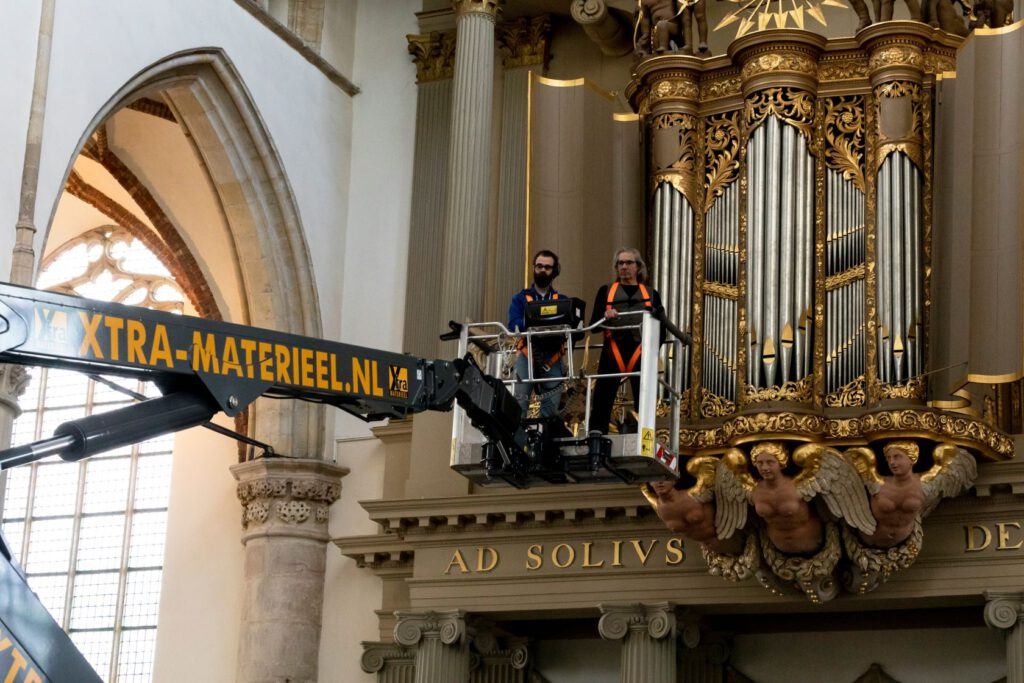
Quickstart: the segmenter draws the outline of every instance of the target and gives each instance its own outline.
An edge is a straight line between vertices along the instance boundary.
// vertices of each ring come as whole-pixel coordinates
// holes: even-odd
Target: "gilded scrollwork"
[[[878,120],[881,120],[881,101],[888,99],[909,98],[911,106],[911,128],[904,137],[888,138],[880,135],[875,164],[876,170],[881,167],[886,158],[893,153],[902,151],[920,169],[924,169],[924,124],[925,113],[921,85],[910,81],[898,80],[880,84],[874,90]]]
[[[703,389],[701,395],[701,402],[700,409],[701,413],[704,417],[713,418],[727,416],[736,413],[736,404],[728,399],[717,395],[707,389]]]
[[[866,267],[863,262],[846,270],[827,277],[825,281],[825,290],[828,291],[844,287],[852,283],[865,277]]]
[[[868,61],[864,56],[857,54],[841,55],[837,58],[828,58],[822,59],[818,66],[818,76],[820,82],[858,80],[868,78]]]
[[[922,400],[925,398],[926,390],[924,379],[920,377],[915,377],[901,384],[883,384],[879,386],[878,393],[880,399],[907,399]]]
[[[767,72],[781,72],[786,71],[807,74],[815,74],[817,70],[817,62],[810,55],[796,51],[770,51],[752,57],[744,63],[740,73],[744,81],[756,75]]]
[[[842,556],[839,527],[833,523],[826,524],[824,544],[820,550],[809,557],[798,555],[788,555],[778,550],[767,537],[767,532],[762,528],[761,535],[761,543],[763,556],[769,568],[774,576],[799,588],[812,603],[820,603],[830,600],[836,596],[838,591],[834,576],[836,568]],[[765,588],[776,593],[778,589],[770,583],[764,575],[758,575],[759,580]]]
[[[866,402],[865,375],[861,375],[856,378],[825,397],[825,405],[829,407],[844,407],[863,406]]]
[[[781,120],[796,127],[807,139],[811,140],[814,111],[814,98],[811,93],[800,89],[784,87],[782,88],[771,88],[759,91],[747,99],[745,107],[746,130],[747,136],[770,115],[774,115]]]
[[[864,100],[860,95],[825,99],[826,116],[825,127],[825,156],[828,167],[842,174],[845,179],[852,181],[862,193],[866,190],[864,171]]]
[[[708,117],[705,129],[705,188],[706,186],[704,212],[709,211],[716,198],[722,194],[727,186],[737,178],[740,164],[739,154],[740,146],[739,110]]]
[[[880,48],[872,53],[869,60],[868,67],[870,72],[889,67],[907,66],[921,69],[924,65],[924,56],[918,47],[905,44],[894,44]]]
[[[761,388],[748,385],[746,389],[747,403],[757,403],[773,401],[794,401],[805,402],[811,400],[813,385],[813,377],[809,375],[798,381],[788,381],[781,385]]]
[[[725,299],[736,300],[738,297],[738,287],[735,285],[725,284],[716,282],[706,281],[703,288],[704,294],[710,295]]]
[[[669,99],[697,100],[699,96],[699,88],[695,80],[681,76],[675,76],[658,80],[650,90],[650,104]]]
[[[652,192],[663,182],[668,182],[687,198],[692,206],[700,206],[700,182],[703,156],[701,152],[701,124],[696,116],[680,113],[666,113],[653,116],[649,127],[652,152],[651,156],[652,174],[650,179]]]
[[[737,96],[741,93],[742,80],[740,76],[735,74],[729,75],[727,75],[706,80],[702,80],[700,86],[700,99],[703,101],[718,99],[728,97]]]

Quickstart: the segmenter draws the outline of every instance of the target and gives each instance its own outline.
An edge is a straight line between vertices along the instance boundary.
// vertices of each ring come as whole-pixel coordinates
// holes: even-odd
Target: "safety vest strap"
[[[636,347],[628,363],[625,362],[614,337],[612,330],[605,328],[604,335],[620,373],[628,373],[633,371],[641,355],[641,345]],[[620,282],[616,281],[609,285],[605,311],[614,309],[614,303]],[[653,307],[649,291],[643,283],[637,283],[645,308],[652,309]]]

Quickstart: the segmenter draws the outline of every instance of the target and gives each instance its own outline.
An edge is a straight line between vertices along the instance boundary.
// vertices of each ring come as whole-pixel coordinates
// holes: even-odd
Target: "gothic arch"
[[[96,128],[121,108],[141,97],[162,94],[187,133],[219,199],[232,238],[246,309],[247,324],[316,337],[321,336],[322,325],[311,260],[295,199],[279,155],[252,98],[233,64],[220,48],[197,48],[168,56],[145,68],[122,86],[94,116],[70,158],[63,182],[67,182],[74,161]],[[324,408],[296,401],[258,401],[250,411],[250,434],[273,445],[281,454],[320,458],[324,447]]]

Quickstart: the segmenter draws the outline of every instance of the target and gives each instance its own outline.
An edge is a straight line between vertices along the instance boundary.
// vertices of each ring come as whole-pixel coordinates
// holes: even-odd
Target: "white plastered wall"
[[[415,69],[405,49],[405,34],[417,32],[415,14],[420,4],[414,0],[390,0],[386,2],[358,2],[353,79],[363,91],[353,101],[350,202],[347,218],[344,269],[338,269],[336,285],[345,295],[341,302],[341,338],[347,342],[395,351],[401,350],[412,172],[416,94]],[[381,607],[381,581],[368,570],[359,568],[332,545],[328,549],[320,665],[320,680],[355,682],[376,680],[360,670],[361,642],[377,640],[379,633],[374,611]],[[357,501],[381,498],[384,467],[384,447],[362,423],[339,414],[335,422],[336,461],[352,470],[343,480],[342,497],[332,508],[330,527],[332,537],[377,532]]]

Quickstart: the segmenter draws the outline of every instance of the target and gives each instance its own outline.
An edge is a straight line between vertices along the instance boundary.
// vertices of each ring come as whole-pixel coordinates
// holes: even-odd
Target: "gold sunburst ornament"
[[[783,28],[792,27],[803,29],[807,17],[811,17],[824,27],[827,23],[821,7],[827,6],[845,8],[845,4],[839,0],[728,0],[739,6],[723,18],[713,30],[717,31],[737,23],[736,38],[751,32],[764,30],[768,28]]]

